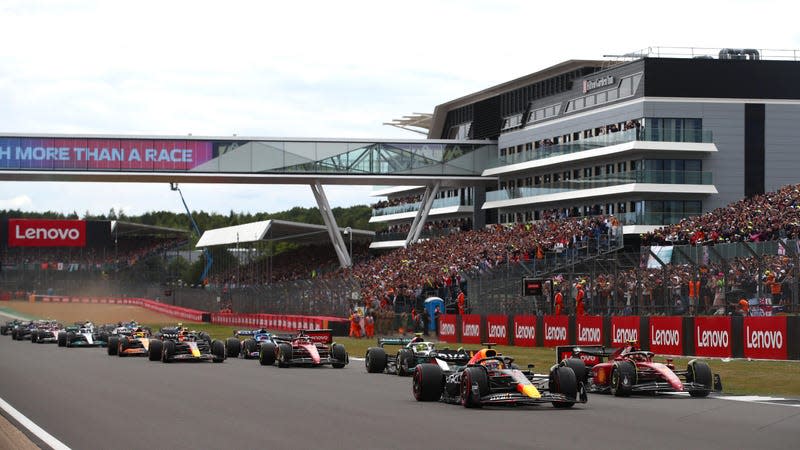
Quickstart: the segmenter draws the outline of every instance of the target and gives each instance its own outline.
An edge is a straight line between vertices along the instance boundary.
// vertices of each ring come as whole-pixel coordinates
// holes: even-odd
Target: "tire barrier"
[[[509,345],[548,347],[571,344],[618,347],[631,340],[637,341],[643,349],[666,355],[779,360],[800,360],[800,316],[588,316],[480,315],[469,315],[461,316],[449,314],[441,316],[440,329],[440,340],[453,343],[493,342],[499,344],[507,341]]]

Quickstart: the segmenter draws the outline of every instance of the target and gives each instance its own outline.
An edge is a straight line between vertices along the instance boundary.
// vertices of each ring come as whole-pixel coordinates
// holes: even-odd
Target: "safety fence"
[[[630,341],[637,341],[643,349],[666,355],[688,355],[704,357],[800,360],[800,316],[649,316],[629,316],[479,315],[475,314],[457,315],[448,314],[441,317],[438,337],[443,341],[479,345],[486,342],[527,347],[555,347],[561,345],[599,345],[618,347]]]

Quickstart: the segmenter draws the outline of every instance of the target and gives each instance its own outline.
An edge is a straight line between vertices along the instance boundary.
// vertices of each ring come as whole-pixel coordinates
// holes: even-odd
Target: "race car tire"
[[[689,362],[687,368],[687,382],[693,382],[704,386],[707,388],[695,389],[690,389],[689,392],[690,396],[695,397],[707,397],[711,391],[712,387],[712,372],[708,364],[703,361],[694,359]]]
[[[344,345],[340,344],[333,344],[331,347],[331,357],[335,360],[332,364],[332,368],[344,368],[347,364],[349,362],[349,358]]]
[[[488,384],[488,375],[486,371],[479,367],[467,367],[462,374],[460,395],[461,397],[461,404],[466,408],[481,408],[481,404],[480,397],[487,395],[489,391]],[[473,384],[478,384],[479,397],[475,398],[471,388]]]
[[[162,363],[171,363],[175,354],[176,350],[176,345],[175,341],[169,340],[165,340],[167,341],[163,341],[163,348],[161,358]]]
[[[577,388],[578,382],[575,372],[571,367],[565,366],[557,366],[551,371],[550,376],[549,390],[553,393],[560,393],[567,397],[577,398],[578,389]],[[554,401],[552,403],[555,408],[571,408],[575,402],[562,402]]]
[[[291,366],[292,354],[292,347],[290,344],[282,343],[278,347],[278,352],[277,359],[279,367],[284,368]]]
[[[0,326],[0,335],[2,335],[4,336],[8,334],[8,327],[4,325],[2,326]]]
[[[396,359],[397,375],[402,376],[410,375],[413,369],[411,366],[414,358],[414,354],[412,350],[405,348],[403,348],[398,351]]]
[[[617,361],[612,369],[610,388],[613,395],[620,397],[626,397],[631,395],[634,383],[636,385],[637,375],[635,364],[629,361]]]
[[[220,363],[224,362],[226,355],[225,345],[223,341],[219,340],[213,340],[211,343],[211,352],[213,356],[213,363]]]
[[[258,345],[256,341],[252,338],[248,338],[242,342],[242,347],[244,354],[244,359],[250,359],[254,357],[250,356],[257,351]]]
[[[117,349],[117,353],[119,357],[123,357],[127,356],[126,352],[125,352],[130,345],[130,339],[126,336],[122,336],[124,337],[119,338],[117,344],[113,346]],[[109,342],[109,348],[113,347]]]
[[[264,342],[261,346],[259,353],[259,361],[260,365],[265,366],[273,366],[276,360],[277,347],[274,343],[270,342]]]
[[[109,342],[107,348],[107,354],[110,356],[114,356],[118,354],[119,346],[119,337],[117,336],[112,336],[109,338]]]
[[[152,339],[149,344],[148,355],[148,359],[151,361],[158,361],[162,358],[163,345],[163,341],[156,339]]]
[[[13,329],[12,328],[11,334],[12,340],[17,340],[17,330]]]
[[[38,339],[39,334],[38,330],[34,330],[29,334],[31,335],[30,338],[31,343],[36,343]]]
[[[588,371],[584,362],[579,358],[567,358],[561,361],[561,365],[572,369],[575,375],[576,381],[580,383],[588,384]]]
[[[238,357],[241,351],[241,342],[238,338],[232,337],[228,337],[225,342],[226,352],[227,357],[231,357],[233,358]]]
[[[435,401],[441,399],[444,380],[442,370],[438,365],[432,364],[424,363],[416,366],[413,373],[412,382],[412,391],[414,396],[417,401]]]
[[[72,342],[75,338],[76,336],[74,332],[67,332],[66,343],[66,347],[72,347]]]
[[[64,347],[66,346],[66,342],[67,334],[66,332],[60,331],[57,335],[57,343],[58,347]]]
[[[384,349],[380,347],[372,347],[367,349],[365,357],[365,365],[368,373],[380,373],[384,371],[387,365],[387,358],[388,358]]]

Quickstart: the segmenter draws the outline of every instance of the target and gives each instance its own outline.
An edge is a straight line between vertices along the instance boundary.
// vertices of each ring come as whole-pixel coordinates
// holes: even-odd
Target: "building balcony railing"
[[[452,227],[450,228],[423,230],[420,234],[420,239],[427,239],[441,237],[460,232],[462,230],[457,227]],[[409,233],[407,232],[398,232],[376,233],[374,241],[378,242],[393,241],[405,241]]]
[[[587,189],[606,187],[634,183],[673,184],[684,184],[707,185],[713,184],[712,171],[672,171],[642,170],[640,171],[624,172],[550,183],[537,187],[523,187],[487,192],[486,197],[487,201],[495,201],[529,197]]]
[[[711,130],[693,129],[653,128],[640,128],[608,133],[603,135],[587,138],[568,143],[540,147],[536,149],[498,157],[489,161],[488,166],[492,168],[580,152],[635,141],[670,142],[709,143],[713,142]]]
[[[647,213],[637,212],[630,212],[615,215],[617,216],[623,226],[640,225],[661,226],[679,223],[684,218],[694,215],[698,215],[701,213],[657,212],[651,212]]]
[[[372,216],[380,216],[419,211],[422,205],[423,204],[420,202],[391,206],[383,208],[377,208],[372,210]],[[451,197],[435,199],[431,209],[456,206],[473,206],[472,202],[467,199],[462,199],[460,195],[459,196]]]

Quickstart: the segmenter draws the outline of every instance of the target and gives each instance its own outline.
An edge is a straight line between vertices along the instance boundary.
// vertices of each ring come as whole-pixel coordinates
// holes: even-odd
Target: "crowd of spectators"
[[[420,203],[423,196],[420,194],[415,195],[396,197],[391,198],[377,202],[370,207],[373,209],[378,209],[409,204]]]

